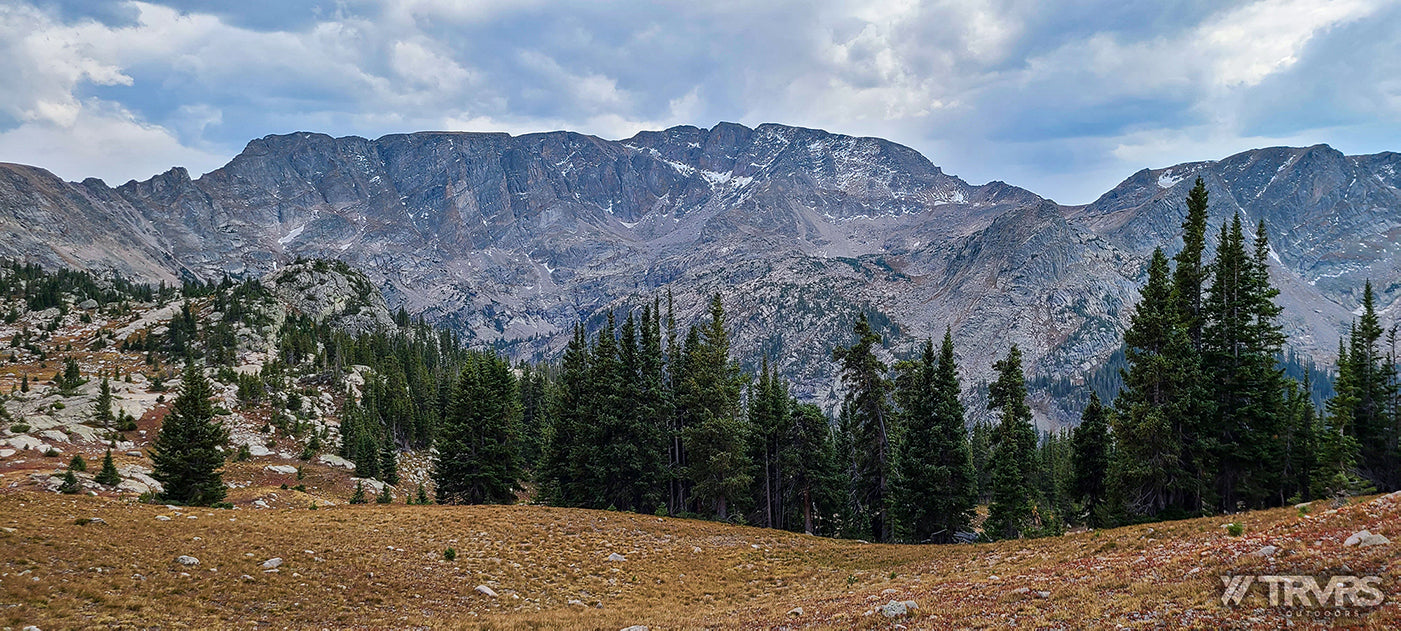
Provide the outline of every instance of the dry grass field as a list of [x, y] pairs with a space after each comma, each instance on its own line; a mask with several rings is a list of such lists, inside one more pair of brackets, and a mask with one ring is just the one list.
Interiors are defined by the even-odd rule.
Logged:
[[[468, 507], [379, 505], [251, 510], [176, 509], [119, 498], [11, 491], [0, 493], [0, 627], [79, 628], [381, 628], [618, 629], [637, 624], [655, 629], [808, 628], [816, 629], [917, 628], [1401, 628], [1400, 544], [1347, 548], [1342, 541], [1361, 528], [1401, 541], [1401, 495], [1364, 499], [1334, 512], [1317, 502], [1308, 516], [1293, 508], [1073, 534], [1058, 538], [958, 546], [902, 546], [831, 540], [756, 528], [620, 513], [525, 506]], [[1236, 608], [1221, 605], [1221, 574], [1379, 575], [1388, 601], [1380, 607], [1346, 612], [1269, 607], [1260, 588]], [[873, 609], [892, 600], [914, 600], [919, 606], [906, 616], [890, 619]], [[1245, 534], [1232, 538], [1222, 526], [1235, 519]], [[177, 564], [180, 554], [198, 558], [198, 566]], [[1279, 548], [1272, 557], [1256, 554], [1266, 544]], [[277, 571], [265, 571], [264, 562], [281, 557]], [[474, 591], [480, 584], [495, 590], [495, 598]], [[449, 546], [458, 553], [453, 561], [443, 559]]]

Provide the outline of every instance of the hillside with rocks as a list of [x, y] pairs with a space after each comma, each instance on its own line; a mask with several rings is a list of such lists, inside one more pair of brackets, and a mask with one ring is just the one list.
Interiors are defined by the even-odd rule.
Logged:
[[[906, 356], [918, 341], [952, 327], [970, 393], [988, 376], [992, 357], [1014, 341], [1024, 350], [1032, 376], [1078, 383], [1102, 366], [1118, 346], [1153, 246], [1176, 250], [1185, 190], [1201, 175], [1212, 195], [1210, 241], [1222, 221], [1238, 210], [1249, 223], [1263, 220], [1276, 248], [1272, 271], [1291, 344], [1303, 357], [1326, 363], [1356, 309], [1363, 280], [1373, 279], [1383, 315], [1391, 321], [1400, 292], [1393, 253], [1401, 244], [1401, 203], [1394, 154], [1347, 156], [1327, 147], [1261, 149], [1224, 159], [1139, 172], [1090, 205], [1070, 208], [1001, 182], [970, 186], [901, 144], [786, 126], [721, 124], [709, 129], [678, 127], [614, 142], [564, 131], [524, 135], [425, 132], [374, 139], [302, 133], [256, 139], [226, 166], [193, 180], [183, 168], [113, 188], [98, 180], [67, 184], [38, 168], [0, 164], [0, 256], [52, 265], [110, 269], [145, 279], [260, 277], [302, 257], [339, 259], [365, 274], [395, 308], [451, 328], [472, 345], [496, 348], [522, 358], [557, 358], [575, 322], [601, 327], [607, 312], [672, 296], [682, 325], [696, 321], [710, 293], [723, 293], [733, 324], [736, 350], [750, 368], [769, 354], [804, 398], [832, 404], [837, 395], [830, 350], [847, 342], [853, 317], [864, 311], [886, 338], [887, 356]], [[1041, 398], [1037, 408], [1042, 424], [1071, 422], [1078, 414]]]

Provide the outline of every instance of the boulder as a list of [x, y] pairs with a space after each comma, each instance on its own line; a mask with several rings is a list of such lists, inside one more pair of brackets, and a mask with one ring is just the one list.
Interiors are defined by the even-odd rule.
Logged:
[[881, 614], [888, 618], [902, 617], [908, 614], [908, 608], [904, 602], [892, 600], [888, 603], [879, 607], [878, 610]]
[[261, 567], [265, 569], [272, 569], [277, 568], [283, 563], [283, 559], [280, 557], [274, 557], [269, 559], [262, 563]]
[[40, 437], [46, 440], [57, 443], [66, 443], [71, 442], [68, 435], [60, 431], [51, 429], [40, 432]]
[[270, 465], [265, 467], [266, 470], [276, 473], [289, 475], [297, 473], [297, 467], [290, 465]]
[[1368, 530], [1362, 530], [1348, 537], [1344, 542], [1343, 546], [1354, 546], [1359, 545], [1363, 538], [1373, 536]]
[[620, 630], [623, 631], [649, 631], [649, 627], [641, 625], [631, 625]]
[[1270, 545], [1265, 545], [1254, 553], [1254, 555], [1262, 557], [1273, 557], [1279, 550], [1276, 546]]
[[254, 457], [262, 457], [271, 455], [272, 452], [266, 446], [259, 444], [248, 444], [249, 454]]
[[354, 463], [333, 454], [322, 454], [317, 457], [318, 462], [329, 466], [352, 470], [356, 469]]
[[197, 558], [187, 555], [180, 555], [175, 560], [176, 563], [186, 566], [194, 566], [199, 564], [200, 562]]
[[799, 607], [795, 607], [787, 612], [787, 615], [794, 617], [800, 617], [804, 615], [804, 610], [800, 605]]
[[1360, 540], [1358, 545], [1361, 547], [1367, 547], [1381, 545], [1386, 545], [1391, 543], [1387, 537], [1377, 534], [1370, 534]]
[[4, 448], [0, 450], [0, 459], [8, 458], [19, 452], [16, 449]]
[[78, 303], [77, 308], [81, 310], [92, 310], [97, 308], [98, 304], [96, 300], [90, 298]]
[[622, 555], [615, 552], [608, 555], [607, 560], [611, 562], [621, 562], [626, 561], [626, 558]]
[[493, 589], [483, 584], [484, 585], [477, 585], [474, 589], [474, 591], [485, 596], [493, 598], [497, 597], [498, 595]]

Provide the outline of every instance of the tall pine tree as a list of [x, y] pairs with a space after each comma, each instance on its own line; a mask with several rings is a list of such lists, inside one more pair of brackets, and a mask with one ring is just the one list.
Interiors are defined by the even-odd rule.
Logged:
[[926, 340], [920, 357], [898, 383], [901, 390], [896, 397], [901, 403], [902, 429], [894, 494], [899, 530], [912, 541], [952, 542], [957, 532], [967, 530], [977, 498], [977, 492], [962, 404], [959, 399], [960, 389], [951, 331], [947, 330], [937, 357], [931, 340]]
[[694, 343], [688, 341], [683, 405], [690, 420], [681, 433], [688, 464], [686, 472], [692, 484], [692, 493], [702, 512], [713, 514], [721, 520], [729, 519], [731, 502], [742, 497], [752, 481], [748, 448], [748, 424], [740, 415], [744, 378], [738, 365], [729, 357], [729, 337], [725, 327], [725, 317], [720, 295], [716, 293], [711, 302], [709, 322], [698, 332]]
[[432, 472], [437, 502], [441, 504], [513, 504], [521, 472], [517, 450], [517, 436], [520, 412], [516, 380], [505, 360], [492, 354], [479, 353], [471, 356], [462, 370], [453, 393], [452, 407], [443, 421]]
[[170, 504], [208, 506], [222, 501], [226, 495], [221, 469], [225, 459], [220, 449], [229, 440], [228, 430], [216, 419], [211, 399], [213, 395], [210, 383], [193, 361], [188, 361], [183, 373], [181, 389], [164, 419], [150, 454], [153, 464], [152, 477], [162, 484], [161, 500]]
[[846, 390], [844, 401], [847, 414], [848, 441], [853, 461], [852, 500], [854, 512], [863, 523], [869, 523], [871, 535], [876, 541], [887, 541], [891, 536], [888, 509], [892, 471], [891, 454], [892, 416], [889, 409], [889, 382], [886, 377], [887, 367], [875, 354], [875, 348], [881, 341], [881, 336], [873, 331], [863, 312], [852, 329], [857, 339], [851, 347], [839, 347], [833, 351], [833, 358], [840, 364], [842, 377]]
[[988, 517], [984, 525], [984, 535], [993, 539], [1012, 539], [1021, 537], [1037, 528], [1035, 478], [1037, 441], [1030, 408], [1026, 402], [1026, 389], [1020, 349], [1014, 343], [1006, 357], [994, 363], [997, 379], [989, 387], [989, 409], [997, 411], [1000, 419], [990, 457], [992, 494]]

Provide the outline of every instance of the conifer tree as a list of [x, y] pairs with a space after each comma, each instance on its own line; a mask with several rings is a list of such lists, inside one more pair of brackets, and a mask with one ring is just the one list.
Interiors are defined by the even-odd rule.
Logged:
[[739, 367], [729, 356], [729, 337], [725, 327], [724, 310], [719, 293], [711, 301], [709, 321], [698, 331], [696, 344], [687, 346], [684, 405], [692, 421], [681, 431], [688, 463], [687, 474], [692, 484], [692, 494], [703, 510], [722, 520], [728, 519], [731, 502], [742, 497], [752, 481], [748, 450], [748, 425], [741, 416], [741, 398], [744, 380]]
[[389, 504], [393, 502], [393, 497], [390, 484], [386, 483], [383, 486], [380, 493], [376, 497], [376, 504]]
[[1175, 267], [1173, 274], [1173, 299], [1177, 312], [1177, 322], [1186, 329], [1194, 347], [1200, 348], [1204, 323], [1202, 312], [1202, 296], [1203, 286], [1209, 271], [1202, 261], [1206, 243], [1205, 236], [1208, 219], [1209, 195], [1202, 178], [1198, 177], [1186, 200], [1187, 214], [1182, 225], [1183, 233], [1183, 248], [1174, 256]]
[[1000, 418], [990, 458], [992, 497], [984, 532], [987, 537], [995, 539], [1011, 539], [1020, 537], [1036, 528], [1036, 500], [1034, 488], [1037, 440], [1031, 421], [1031, 411], [1025, 400], [1026, 390], [1020, 349], [1014, 343], [1006, 357], [993, 364], [999, 378], [989, 386], [989, 409], [998, 411]]
[[1375, 297], [1371, 283], [1367, 281], [1364, 286], [1361, 314], [1351, 331], [1349, 338], [1348, 358], [1350, 363], [1346, 384], [1340, 374], [1338, 387], [1349, 389], [1349, 431], [1358, 444], [1357, 465], [1360, 474], [1381, 490], [1396, 489], [1401, 483], [1401, 456], [1398, 452], [1395, 407], [1397, 370], [1395, 361], [1382, 353], [1379, 344], [1384, 333], [1375, 306]]
[[896, 511], [902, 532], [912, 541], [952, 542], [955, 534], [968, 528], [976, 499], [976, 483], [964, 420], [964, 409], [959, 399], [961, 388], [957, 374], [951, 330], [947, 330], [937, 357], [931, 340], [926, 339], [921, 357], [911, 367], [911, 374], [897, 382], [897, 398], [901, 403], [901, 436], [894, 495]]
[[453, 395], [452, 408], [443, 421], [432, 473], [437, 501], [442, 504], [514, 503], [520, 477], [520, 467], [516, 450], [519, 413], [517, 384], [507, 362], [494, 354], [476, 353], [471, 356], [462, 369]]
[[1215, 490], [1221, 510], [1261, 506], [1273, 495], [1278, 503], [1279, 480], [1273, 476], [1279, 456], [1279, 437], [1283, 429], [1284, 389], [1283, 373], [1277, 366], [1277, 357], [1282, 350], [1283, 338], [1276, 320], [1280, 310], [1272, 301], [1278, 292], [1269, 285], [1267, 264], [1268, 244], [1261, 224], [1253, 254], [1247, 251], [1239, 215], [1234, 216], [1229, 228], [1223, 226], [1216, 259], [1212, 266], [1213, 278], [1204, 307], [1206, 318], [1203, 345], [1214, 407], [1214, 438], [1216, 470]]
[[85, 472], [87, 469], [86, 461], [82, 458], [81, 454], [75, 454], [73, 458], [70, 461], [68, 468], [74, 471]]
[[104, 376], [100, 384], [99, 392], [94, 405], [94, 419], [104, 430], [108, 430], [112, 429], [114, 418], [112, 408], [112, 394], [108, 378]]
[[1089, 403], [1082, 414], [1081, 422], [1073, 432], [1074, 481], [1072, 486], [1075, 498], [1080, 505], [1086, 523], [1097, 527], [1106, 525], [1108, 519], [1105, 513], [1105, 504], [1107, 497], [1107, 486], [1112, 450], [1107, 411], [1103, 407], [1097, 394], [1092, 390]]
[[588, 376], [589, 364], [589, 350], [583, 327], [576, 324], [573, 336], [562, 357], [556, 387], [551, 389], [548, 401], [548, 428], [544, 441], [544, 453], [539, 475], [543, 494], [550, 503], [561, 506], [584, 506], [589, 494], [586, 463], [597, 456], [591, 443], [584, 440], [588, 425], [581, 420], [581, 412], [586, 410], [591, 394]]
[[768, 528], [778, 527], [784, 513], [783, 497], [780, 486], [782, 474], [779, 453], [782, 447], [781, 441], [788, 435], [788, 424], [794, 420], [789, 410], [789, 399], [786, 385], [778, 375], [776, 368], [771, 368], [766, 355], [762, 360], [760, 373], [756, 382], [750, 387], [748, 418], [754, 443], [752, 459], [758, 469], [758, 475], [754, 476], [754, 493], [758, 524]]
[[792, 500], [788, 505], [795, 506], [802, 519], [802, 532], [815, 535], [839, 506], [841, 484], [836, 447], [828, 419], [815, 404], [799, 404], [790, 399], [789, 409], [792, 419], [788, 425], [788, 435], [782, 444], [778, 456], [786, 487], [792, 490]]
[[1112, 425], [1117, 445], [1112, 466], [1116, 495], [1123, 504], [1122, 508], [1132, 514], [1155, 516], [1170, 508], [1178, 512], [1194, 511], [1201, 494], [1200, 479], [1185, 462], [1183, 438], [1191, 430], [1186, 424], [1192, 417], [1193, 399], [1203, 397], [1199, 391], [1201, 380], [1192, 357], [1187, 330], [1178, 323], [1178, 312], [1171, 299], [1168, 263], [1161, 249], [1156, 249], [1150, 262], [1148, 279], [1124, 337], [1126, 361], [1129, 367], [1123, 374], [1124, 386], [1115, 401]]
[[849, 419], [849, 440], [853, 458], [852, 498], [855, 512], [862, 522], [869, 522], [872, 536], [876, 541], [888, 541], [891, 536], [889, 513], [890, 483], [892, 477], [891, 454], [892, 416], [889, 409], [890, 384], [886, 377], [887, 367], [875, 354], [874, 349], [881, 341], [881, 336], [872, 330], [865, 313], [861, 313], [853, 329], [856, 340], [851, 347], [839, 347], [833, 350], [833, 358], [840, 364], [842, 379], [846, 388], [844, 403]]
[[367, 504], [367, 499], [362, 480], [357, 480], [353, 493], [348, 502], [349, 504], [354, 505]]
[[208, 380], [191, 360], [184, 369], [181, 388], [162, 424], [160, 431], [152, 447], [153, 477], [162, 484], [161, 501], [173, 504], [208, 506], [222, 501], [226, 494], [221, 469], [224, 459], [220, 449], [228, 440], [228, 430], [216, 419], [211, 401], [213, 394]]
[[115, 467], [110, 448], [106, 452], [100, 472], [95, 477], [95, 482], [108, 486], [115, 486], [121, 482], [121, 476]]
[[77, 494], [80, 489], [79, 483], [73, 471], [70, 469], [65, 471], [60, 485], [58, 491], [64, 494]]

